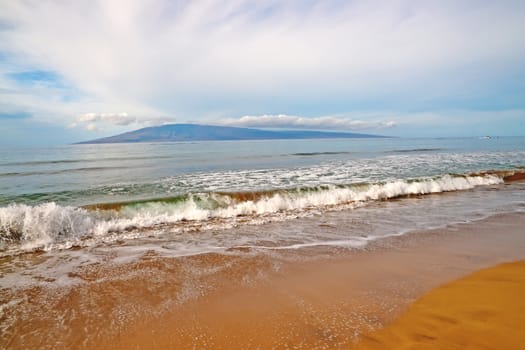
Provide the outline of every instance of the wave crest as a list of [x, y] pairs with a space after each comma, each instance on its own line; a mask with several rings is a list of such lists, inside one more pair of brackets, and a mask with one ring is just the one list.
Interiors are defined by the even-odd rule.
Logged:
[[95, 220], [86, 210], [79, 208], [67, 206], [61, 206], [53, 202], [32, 206], [21, 204], [12, 204], [6, 207], [0, 208], [0, 240], [11, 241], [33, 242], [44, 245], [52, 242], [58, 239], [71, 239], [80, 238], [85, 235], [89, 234]]
[[262, 192], [232, 193], [208, 193], [192, 194], [171, 199], [162, 199], [139, 202], [93, 206], [82, 208], [67, 206], [61, 206], [53, 202], [32, 206], [21, 204], [14, 204], [0, 208], [0, 239], [5, 249], [15, 244], [24, 250], [37, 248], [52, 249], [57, 243], [66, 242], [66, 247], [80, 243], [87, 238], [106, 240], [119, 239], [119, 234], [129, 230], [151, 228], [161, 225], [177, 224], [182, 226], [189, 221], [205, 223], [211, 220], [225, 220], [246, 217], [245, 222], [254, 222], [262, 216], [270, 219], [288, 215], [293, 217], [297, 213], [312, 209], [319, 210], [363, 202], [389, 199], [403, 196], [418, 195], [471, 189], [477, 186], [503, 183], [503, 178], [492, 173], [482, 175], [459, 176], [447, 175], [435, 178], [427, 178], [412, 180], [395, 180], [383, 183], [340, 185], [329, 185], [307, 188], [300, 188]]

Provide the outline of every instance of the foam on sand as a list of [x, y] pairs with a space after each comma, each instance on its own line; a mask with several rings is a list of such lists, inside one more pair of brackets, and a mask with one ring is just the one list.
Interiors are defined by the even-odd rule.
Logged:
[[[1, 280], [0, 348], [73, 348], [81, 344], [84, 349], [186, 349], [277, 348], [332, 349], [349, 348], [365, 335], [395, 320], [413, 300], [437, 286], [482, 268], [506, 261], [525, 260], [524, 214], [520, 213], [505, 213], [480, 221], [406, 235], [394, 239], [385, 246], [363, 251], [329, 248], [287, 250], [262, 254], [239, 250], [230, 254], [204, 254], [178, 258], [166, 257], [148, 249], [141, 254], [131, 251], [134, 258], [113, 246], [95, 252], [90, 248], [44, 254], [25, 254], [4, 259], [4, 272], [14, 266], [21, 274], [8, 273], [8, 281]], [[507, 283], [507, 276], [489, 277], [489, 284]], [[474, 300], [475, 290], [465, 294], [465, 301]], [[30, 283], [21, 285], [19, 276], [31, 279]], [[30, 260], [46, 258], [35, 266]], [[481, 313], [473, 316], [479, 319], [486, 316]], [[512, 299], [502, 293], [501, 298]]]

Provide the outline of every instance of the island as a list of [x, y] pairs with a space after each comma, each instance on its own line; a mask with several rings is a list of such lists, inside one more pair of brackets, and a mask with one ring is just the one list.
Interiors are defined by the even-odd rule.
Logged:
[[258, 129], [222, 126], [191, 124], [170, 124], [160, 126], [148, 127], [112, 136], [76, 143], [80, 144], [126, 143], [153, 142], [201, 141], [222, 140], [265, 140], [288, 139], [324, 139], [347, 138], [384, 138], [385, 136], [344, 132], [333, 132], [302, 130], [283, 130], [275, 131]]

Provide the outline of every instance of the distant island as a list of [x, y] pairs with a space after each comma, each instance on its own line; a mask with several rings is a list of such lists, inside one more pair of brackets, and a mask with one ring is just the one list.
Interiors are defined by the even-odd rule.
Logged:
[[171, 124], [153, 127], [148, 127], [117, 135], [78, 143], [77, 144], [129, 143], [150, 142], [202, 141], [221, 140], [265, 140], [288, 139], [321, 139], [344, 138], [382, 138], [386, 136], [341, 132], [303, 131], [274, 131], [246, 128], [191, 124]]

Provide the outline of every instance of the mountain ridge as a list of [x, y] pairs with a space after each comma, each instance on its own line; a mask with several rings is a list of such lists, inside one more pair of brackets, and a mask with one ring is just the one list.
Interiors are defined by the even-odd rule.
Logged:
[[375, 135], [344, 132], [335, 132], [300, 130], [286, 130], [274, 131], [259, 129], [225, 126], [220, 126], [183, 123], [185, 124], [170, 124], [143, 128], [111, 136], [75, 143], [79, 144], [127, 143], [154, 142], [202, 141], [251, 140], [303, 139], [351, 138], [385, 138], [386, 136]]

